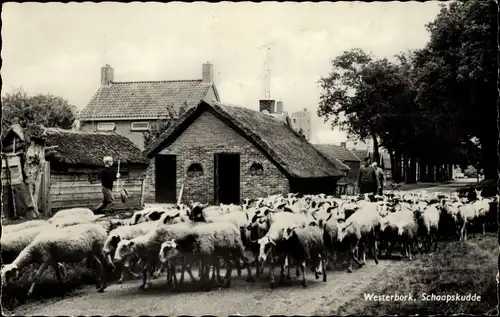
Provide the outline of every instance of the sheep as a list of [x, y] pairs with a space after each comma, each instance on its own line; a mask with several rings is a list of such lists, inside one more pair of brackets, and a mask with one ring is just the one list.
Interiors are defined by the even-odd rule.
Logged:
[[40, 263], [41, 265], [35, 276], [27, 295], [30, 296], [33, 292], [37, 280], [50, 264], [53, 266], [58, 280], [62, 283], [61, 273], [59, 267], [56, 263], [61, 262], [77, 262], [87, 258], [89, 262], [94, 259], [99, 273], [96, 285], [98, 292], [102, 292], [107, 288], [103, 264], [105, 260], [102, 253], [102, 247], [105, 241], [107, 234], [106, 230], [99, 224], [81, 224], [70, 227], [62, 228], [54, 228], [50, 231], [46, 231], [36, 236], [34, 240], [25, 248], [13, 262], [2, 268], [1, 275], [3, 285], [7, 285], [12, 278], [17, 278], [20, 270], [30, 263]]
[[83, 215], [69, 215], [65, 217], [60, 217], [52, 220], [51, 224], [57, 227], [65, 227], [72, 226], [80, 224], [91, 223], [95, 222], [101, 218], [105, 216], [106, 215], [92, 215], [90, 216], [86, 214], [81, 214]]
[[129, 257], [135, 254], [141, 259], [144, 264], [143, 271], [143, 282], [140, 287], [140, 289], [148, 289], [151, 285], [149, 279], [151, 272], [158, 263], [159, 258], [158, 256], [161, 245], [164, 241], [183, 235], [190, 230], [193, 225], [190, 223], [182, 222], [177, 224], [157, 226], [152, 232], [130, 239], [122, 239], [118, 244], [116, 248], [114, 260], [116, 262], [120, 262], [125, 258]]
[[305, 272], [306, 263], [311, 260], [315, 273], [316, 280], [321, 275], [323, 275], [323, 282], [327, 282], [327, 274], [325, 268], [326, 251], [323, 238], [323, 234], [320, 228], [316, 226], [310, 226], [302, 228], [295, 227], [283, 229], [283, 248], [286, 254], [300, 263], [300, 267], [302, 274], [302, 286], [307, 288], [307, 282], [305, 276]]
[[[376, 203], [368, 202], [364, 204], [344, 222], [339, 224], [338, 229], [338, 234], [337, 239], [341, 244], [344, 240], [348, 246], [349, 244], [349, 249], [351, 256], [351, 260], [347, 272], [352, 273], [352, 259], [360, 266], [366, 264], [364, 247], [369, 247], [374, 257], [375, 263], [378, 264], [376, 245], [375, 241], [376, 229], [380, 224], [380, 216], [378, 212]], [[355, 251], [358, 247], [360, 244], [363, 248], [363, 262], [360, 262], [355, 255]]]
[[[249, 265], [244, 253], [244, 247], [241, 240], [240, 233], [237, 227], [231, 223], [218, 222], [214, 223], [202, 224], [193, 227], [189, 233], [184, 236], [167, 240], [168, 243], [163, 243], [161, 247], [161, 256], [164, 261], [168, 260], [183, 254], [195, 254], [201, 257], [205, 263], [219, 256], [223, 257], [227, 265], [226, 274], [224, 278], [224, 287], [229, 287], [231, 282], [231, 270], [230, 260], [235, 258], [242, 259], [248, 271], [247, 282], [254, 282]], [[210, 289], [208, 282], [209, 273], [207, 269], [201, 280], [206, 289]], [[212, 280], [214, 279], [215, 275], [213, 275]]]
[[[395, 208], [397, 210], [388, 214], [380, 220], [380, 238], [381, 246], [379, 249], [379, 256], [381, 253], [382, 249], [386, 249], [386, 255], [390, 255], [393, 245], [389, 243], [394, 243], [401, 242], [399, 238], [398, 229], [399, 223], [404, 225], [409, 223], [414, 222], [414, 213], [410, 210], [400, 205], [396, 205]], [[406, 251], [406, 244], [403, 245], [403, 253], [407, 252]]]
[[181, 207], [179, 205], [171, 208], [165, 207], [149, 207], [139, 211], [135, 212], [130, 219], [130, 225], [135, 225], [144, 222], [154, 221], [158, 221], [164, 214], [170, 211], [176, 211], [174, 210], [180, 211]]
[[[152, 231], [156, 228], [157, 224], [154, 222], [146, 222], [135, 225], [119, 227], [111, 231], [107, 237], [103, 247], [103, 251], [108, 264], [113, 267], [115, 267], [112, 259], [113, 257], [119, 242], [123, 239], [131, 239], [139, 236], [144, 235]], [[135, 273], [131, 272], [130, 264], [130, 260], [128, 257], [124, 262], [123, 266], [127, 269], [130, 274], [135, 277], [139, 277]], [[123, 270], [119, 279], [118, 282], [122, 284], [126, 270]]]
[[462, 204], [458, 202], [454, 203], [448, 202], [442, 198], [440, 208], [441, 210], [439, 224], [439, 229], [438, 233], [441, 239], [453, 237], [460, 240], [461, 234], [460, 230], [463, 219], [459, 212], [459, 208]]
[[44, 220], [32, 220], [21, 223], [12, 225], [6, 225], [2, 227], [2, 232], [3, 234], [10, 233], [34, 227], [36, 227], [48, 224], [48, 222]]
[[49, 231], [54, 229], [53, 225], [47, 223], [42, 226], [33, 227], [22, 230], [2, 234], [1, 239], [1, 243], [2, 263], [12, 263], [25, 247], [27, 247], [35, 238], [39, 234], [44, 231]]
[[55, 221], [61, 219], [59, 218], [73, 217], [77, 216], [77, 217], [93, 219], [91, 218], [95, 216], [93, 212], [88, 208], [73, 208], [69, 209], [64, 209], [59, 211], [53, 216], [48, 220], [48, 223], [52, 223]]
[[434, 243], [434, 251], [438, 250], [437, 249], [437, 239], [436, 235], [439, 229], [439, 222], [440, 214], [437, 203], [424, 207], [422, 212], [417, 213], [417, 223], [418, 227], [419, 235], [423, 237], [426, 244], [427, 251], [429, 251], [431, 247], [432, 243]]
[[339, 223], [345, 221], [342, 219], [335, 219], [331, 213], [330, 216], [326, 219], [324, 221], [322, 220], [318, 223], [318, 227], [323, 230], [323, 239], [327, 255], [326, 262], [327, 260], [327, 270], [328, 268], [328, 261], [331, 259], [334, 263], [336, 256], [347, 251], [345, 248], [345, 244], [342, 244], [337, 241]]

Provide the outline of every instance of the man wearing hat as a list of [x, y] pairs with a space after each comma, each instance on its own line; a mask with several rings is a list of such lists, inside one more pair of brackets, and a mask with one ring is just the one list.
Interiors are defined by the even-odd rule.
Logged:
[[377, 162], [373, 162], [371, 166], [375, 169], [377, 177], [379, 181], [378, 184], [378, 188], [377, 192], [379, 195], [383, 195], [383, 188], [385, 184], [385, 175], [383, 170], [379, 167], [378, 166]]
[[375, 169], [370, 163], [370, 158], [368, 157], [364, 159], [364, 165], [360, 169], [358, 177], [358, 183], [360, 194], [370, 193], [377, 194], [380, 187], [379, 180]]
[[113, 162], [113, 158], [109, 156], [105, 156], [103, 160], [105, 167], [101, 173], [101, 179], [103, 198], [102, 202], [94, 211], [95, 214], [99, 214], [106, 207], [114, 205], [116, 202], [112, 191], [113, 187], [113, 182], [119, 178], [120, 178], [120, 174], [115, 172], [112, 168]]

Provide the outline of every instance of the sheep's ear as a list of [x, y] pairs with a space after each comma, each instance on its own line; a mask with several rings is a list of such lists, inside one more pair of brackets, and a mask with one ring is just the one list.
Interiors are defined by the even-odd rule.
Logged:
[[316, 219], [317, 221], [317, 218], [313, 212], [311, 215], [315, 221]]
[[129, 246], [134, 246], [135, 245], [134, 241], [129, 241]]
[[272, 245], [276, 246], [276, 244], [273, 240], [269, 240], [269, 241]]
[[327, 222], [332, 218], [333, 214], [330, 214], [325, 221], [326, 222]]
[[265, 216], [269, 214], [271, 212], [270, 209], [266, 209], [264, 213]]
[[181, 216], [180, 215], [180, 213], [178, 213], [173, 216], [171, 217], [174, 218]]

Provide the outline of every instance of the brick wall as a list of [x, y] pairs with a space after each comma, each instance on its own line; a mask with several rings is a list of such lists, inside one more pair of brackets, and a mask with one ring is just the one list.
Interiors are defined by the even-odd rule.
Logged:
[[[191, 125], [187, 129], [168, 149], [164, 149], [160, 154], [177, 154], [177, 196], [185, 179], [185, 183], [182, 200], [184, 202], [191, 200], [196, 201], [214, 203], [214, 154], [219, 152], [240, 153], [241, 164], [240, 169], [240, 199], [261, 197], [279, 193], [289, 193], [289, 184], [288, 180], [275, 165], [266, 158], [263, 153], [256, 148], [247, 140], [209, 112], [205, 112]], [[147, 172], [147, 190], [146, 202], [153, 202], [155, 195], [154, 188], [154, 158]], [[199, 163], [203, 168], [203, 176], [186, 177], [186, 171], [191, 163]], [[262, 175], [251, 175], [250, 166], [254, 163], [262, 164], [263, 170]]]

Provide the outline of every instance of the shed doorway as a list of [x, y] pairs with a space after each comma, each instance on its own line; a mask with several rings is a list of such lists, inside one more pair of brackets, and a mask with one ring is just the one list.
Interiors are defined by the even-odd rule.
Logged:
[[217, 153], [214, 157], [214, 198], [215, 204], [240, 204], [240, 154], [234, 153]]
[[155, 158], [155, 201], [158, 203], [176, 203], [176, 170], [177, 168], [176, 155], [157, 155]]

